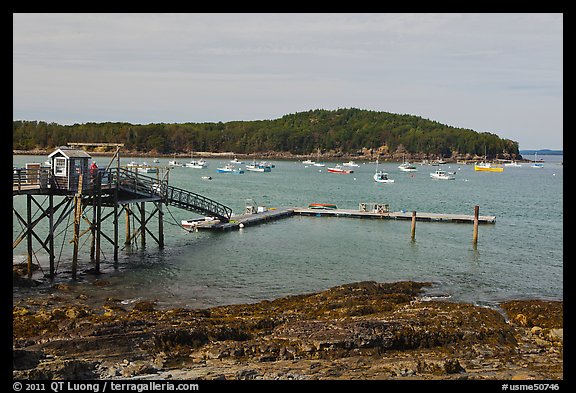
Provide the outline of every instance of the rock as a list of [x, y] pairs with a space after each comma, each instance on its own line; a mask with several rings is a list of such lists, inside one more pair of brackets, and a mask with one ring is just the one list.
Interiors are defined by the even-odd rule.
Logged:
[[444, 369], [446, 373], [451, 374], [461, 373], [466, 371], [460, 364], [458, 359], [449, 359], [445, 361], [444, 365]]
[[241, 369], [243, 370], [238, 370], [236, 373], [236, 379], [241, 380], [251, 380], [260, 375], [257, 370], [251, 369]]

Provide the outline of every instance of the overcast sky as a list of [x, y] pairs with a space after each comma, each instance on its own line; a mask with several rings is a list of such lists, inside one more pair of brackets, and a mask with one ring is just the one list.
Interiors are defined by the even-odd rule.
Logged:
[[563, 149], [563, 14], [397, 14], [322, 13], [306, 14], [202, 14], [13, 14], [13, 120], [39, 120], [63, 124], [121, 121], [137, 124], [272, 119], [291, 113], [316, 109], [358, 108], [419, 116], [453, 126], [493, 133], [519, 142], [520, 149], [544, 148]]

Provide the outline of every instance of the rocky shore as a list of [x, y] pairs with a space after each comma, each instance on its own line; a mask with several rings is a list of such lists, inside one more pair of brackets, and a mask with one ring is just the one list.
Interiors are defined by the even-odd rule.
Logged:
[[317, 293], [292, 296], [251, 304], [223, 306], [206, 309], [160, 309], [153, 301], [141, 301], [128, 306], [113, 298], [99, 303], [91, 299], [89, 291], [78, 294], [60, 283], [49, 296], [15, 300], [13, 307], [13, 378], [20, 379], [125, 379], [246, 380], [251, 379], [280, 380], [318, 379], [437, 380], [463, 379], [478, 380], [563, 380], [563, 310], [561, 301], [522, 300], [503, 302], [495, 309], [422, 297], [422, 291], [431, 284], [418, 282], [381, 283], [361, 282], [336, 287]]
[[[303, 160], [307, 159], [320, 160], [343, 160], [374, 161], [377, 159], [381, 162], [401, 162], [405, 160], [413, 162], [434, 161], [440, 157], [424, 154], [426, 153], [415, 153], [401, 152], [387, 153], [381, 152], [375, 149], [364, 149], [353, 154], [345, 153], [333, 150], [323, 152], [319, 157], [317, 154], [293, 154], [289, 152], [284, 152], [270, 151], [248, 154], [240, 154], [233, 152], [208, 152], [198, 151], [193, 153], [195, 157], [222, 159], [227, 159], [236, 158], [244, 160], [278, 159], [279, 160]], [[170, 154], [153, 151], [144, 152], [139, 151], [121, 150], [121, 156], [126, 157], [134, 157], [150, 159], [155, 158], [176, 158], [182, 161], [190, 158], [190, 152], [170, 153]], [[467, 154], [455, 154], [451, 157], [443, 157], [444, 161], [448, 163], [460, 162], [461, 163], [470, 163], [484, 160], [483, 156]], [[35, 150], [13, 150], [13, 155], [44, 155], [48, 156], [54, 150], [47, 150], [37, 149]], [[102, 156], [112, 156], [114, 152], [97, 148], [87, 152], [93, 157]], [[519, 155], [500, 154], [499, 159], [509, 160], [513, 159], [519, 162], [530, 162]]]

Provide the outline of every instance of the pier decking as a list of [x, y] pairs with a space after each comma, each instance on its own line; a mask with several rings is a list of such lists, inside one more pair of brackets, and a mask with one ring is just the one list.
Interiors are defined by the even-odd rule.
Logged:
[[[347, 209], [332, 209], [328, 210], [293, 207], [289, 208], [285, 208], [271, 209], [264, 212], [232, 216], [230, 221], [226, 223], [221, 222], [217, 220], [204, 222], [194, 227], [198, 230], [203, 230], [222, 231], [242, 228], [248, 226], [256, 225], [295, 215], [299, 215], [319, 217], [342, 217], [353, 218], [378, 219], [412, 220], [412, 212], [376, 212]], [[418, 212], [416, 215], [416, 221], [441, 222], [464, 223], [474, 223], [474, 215], [440, 213]], [[484, 224], [494, 224], [496, 220], [496, 216], [488, 216], [478, 216], [478, 222]]]

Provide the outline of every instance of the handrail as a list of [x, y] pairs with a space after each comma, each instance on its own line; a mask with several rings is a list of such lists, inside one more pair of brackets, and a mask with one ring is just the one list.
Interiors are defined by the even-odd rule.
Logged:
[[117, 177], [120, 187], [129, 191], [144, 194], [155, 195], [161, 197], [166, 204], [175, 206], [184, 209], [201, 213], [201, 214], [218, 217], [221, 221], [226, 222], [230, 220], [232, 213], [232, 209], [216, 201], [190, 191], [168, 185], [167, 180], [161, 180], [148, 176], [139, 174], [135, 171], [124, 168], [119, 168]]

